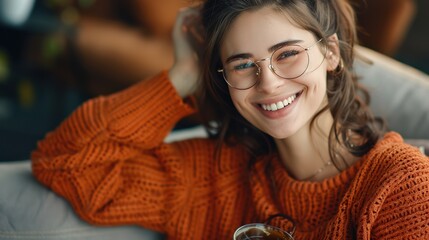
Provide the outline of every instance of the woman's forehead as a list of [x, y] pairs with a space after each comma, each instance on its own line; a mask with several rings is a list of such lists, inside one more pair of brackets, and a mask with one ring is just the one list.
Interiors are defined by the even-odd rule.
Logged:
[[260, 54], [265, 55], [270, 47], [281, 42], [292, 40], [300, 40], [305, 41], [310, 40], [312, 34], [307, 31], [297, 27], [297, 25], [291, 22], [290, 18], [285, 13], [275, 10], [271, 7], [266, 7], [259, 9], [241, 13], [233, 22], [225, 34], [221, 46], [221, 55], [223, 59], [228, 55], [242, 53], [251, 53], [256, 55]]

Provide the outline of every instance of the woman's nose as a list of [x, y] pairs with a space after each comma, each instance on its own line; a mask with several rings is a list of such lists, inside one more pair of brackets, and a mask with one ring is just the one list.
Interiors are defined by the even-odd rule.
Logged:
[[268, 63], [259, 63], [259, 71], [258, 76], [259, 80], [255, 87], [256, 87], [258, 91], [261, 91], [267, 93], [271, 93], [273, 92], [285, 82], [285, 79], [283, 79], [278, 76], [274, 73], [274, 69], [271, 67], [273, 66]]

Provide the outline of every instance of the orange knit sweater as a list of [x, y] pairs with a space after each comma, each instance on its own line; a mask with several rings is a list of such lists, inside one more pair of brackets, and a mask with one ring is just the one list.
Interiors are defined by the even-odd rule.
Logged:
[[[219, 161], [213, 157], [215, 143], [208, 139], [196, 139], [166, 144], [162, 141], [178, 120], [194, 111], [190, 106], [183, 102], [169, 82], [167, 72], [140, 83], [126, 90], [108, 97], [100, 97], [86, 102], [53, 132], [48, 134], [33, 153], [33, 171], [36, 178], [62, 196], [69, 200], [78, 214], [90, 223], [103, 225], [136, 224], [165, 233], [169, 239], [187, 240], [192, 239], [232, 239], [233, 231], [242, 224], [265, 220], [270, 214], [283, 213], [292, 216], [297, 222], [295, 239], [429, 239], [429, 161], [415, 148], [403, 143], [402, 139], [397, 133], [389, 133], [365, 156], [356, 164], [338, 175], [320, 182], [304, 182], [295, 180], [289, 176], [276, 155], [260, 157], [254, 167], [248, 168], [249, 155], [241, 148], [224, 146]], [[271, 223], [287, 230], [290, 226], [288, 222], [278, 220]]]

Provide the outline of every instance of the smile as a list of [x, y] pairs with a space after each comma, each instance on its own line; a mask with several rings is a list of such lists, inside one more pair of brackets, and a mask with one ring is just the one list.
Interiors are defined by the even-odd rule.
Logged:
[[267, 111], [276, 111], [284, 108], [293, 103], [296, 98], [302, 93], [300, 92], [299, 92], [281, 101], [275, 102], [277, 103], [265, 104], [260, 104], [261, 108]]

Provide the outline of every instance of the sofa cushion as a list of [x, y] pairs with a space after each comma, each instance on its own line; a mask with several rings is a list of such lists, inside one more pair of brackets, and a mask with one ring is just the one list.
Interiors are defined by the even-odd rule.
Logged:
[[32, 176], [30, 161], [19, 161], [21, 162], [1, 163], [0, 167], [0, 239], [4, 240], [13, 239], [30, 239], [35, 240], [64, 239], [69, 240], [73, 239], [114, 240], [120, 239], [135, 240], [140, 240], [161, 239], [161, 234], [146, 230], [140, 227], [134, 226], [110, 227], [97, 227], [89, 225], [78, 218], [73, 212], [69, 204], [63, 199], [38, 183]]

